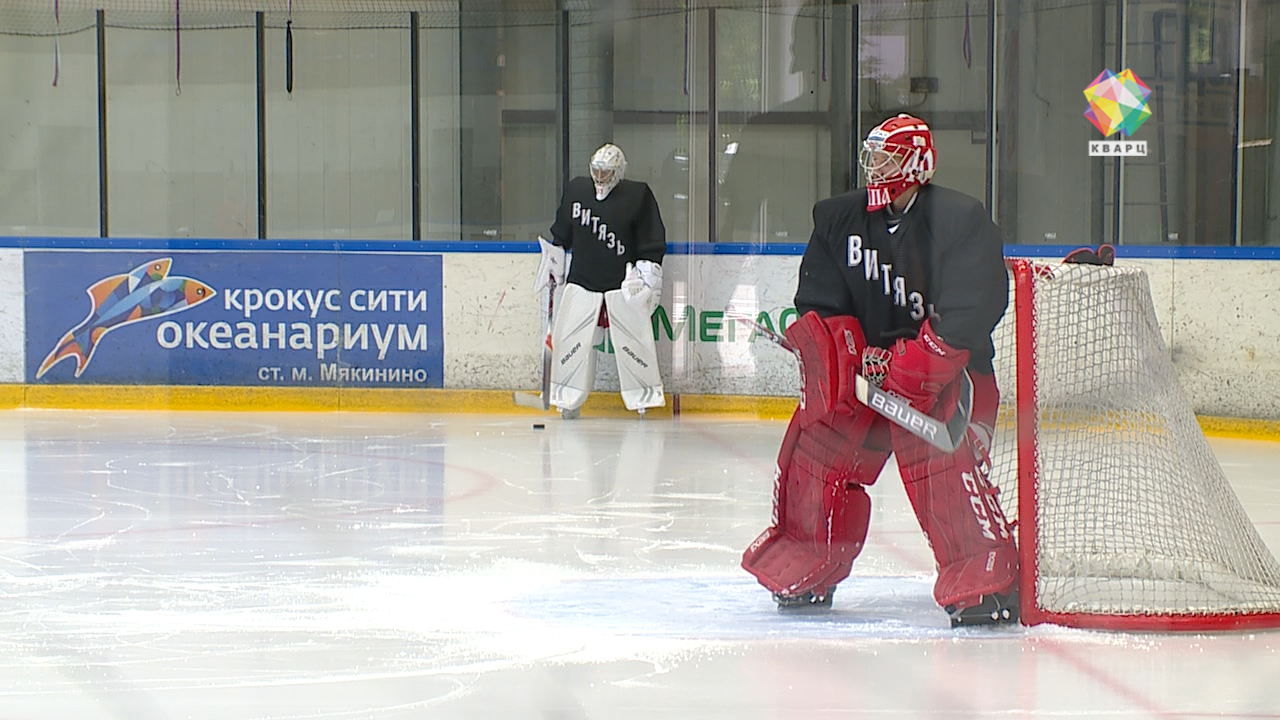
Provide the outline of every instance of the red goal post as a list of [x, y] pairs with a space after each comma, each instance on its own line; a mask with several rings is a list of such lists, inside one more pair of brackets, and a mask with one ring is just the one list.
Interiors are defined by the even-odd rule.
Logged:
[[1141, 268], [1048, 263], [1010, 259], [1011, 305], [995, 334], [997, 378], [1003, 395], [1000, 420], [992, 450], [992, 476], [1008, 512], [1017, 517], [1022, 571], [1020, 591], [1021, 621], [1098, 629], [1219, 631], [1280, 627], [1280, 567], [1234, 493], [1185, 398], [1159, 327], [1146, 275]]

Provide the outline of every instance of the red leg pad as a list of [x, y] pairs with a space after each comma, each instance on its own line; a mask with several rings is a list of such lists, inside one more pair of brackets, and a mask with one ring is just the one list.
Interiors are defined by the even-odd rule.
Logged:
[[775, 483], [774, 523], [744, 551], [742, 566], [772, 592], [788, 596], [829, 588], [846, 578], [865, 541], [870, 515], [870, 498], [862, 487], [874, 482], [888, 457], [886, 452], [863, 449], [862, 440], [879, 418], [866, 409], [851, 414], [837, 413], [800, 430], [799, 412], [794, 416], [779, 456], [779, 470]]
[[[972, 427], [955, 453], [945, 454], [899, 428], [893, 427], [893, 443], [907, 495], [935, 556], [939, 574], [933, 595], [940, 606], [963, 608], [979, 603], [984, 595], [1009, 592], [1017, 583], [1018, 559], [1013, 533], [987, 475], [988, 460], [985, 447]], [[998, 398], [994, 382], [990, 377], [974, 376], [974, 424], [991, 427]]]

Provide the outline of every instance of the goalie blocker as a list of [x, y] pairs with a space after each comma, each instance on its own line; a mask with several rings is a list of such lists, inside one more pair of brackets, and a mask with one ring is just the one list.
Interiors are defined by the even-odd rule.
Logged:
[[[973, 398], [972, 382], [968, 371], [963, 371], [958, 379], [956, 409], [946, 420], [940, 420], [911, 407], [910, 403], [882, 389], [861, 374], [856, 375], [853, 380], [855, 395], [859, 401], [896, 424], [901, 426], [942, 450], [952, 453], [959, 445], [968, 429]], [[756, 332], [799, 358], [795, 348], [786, 338], [751, 318], [728, 309], [726, 316], [735, 321], [747, 324]], [[864, 350], [863, 371], [867, 372], [867, 354]]]
[[[892, 424], [854, 399], [854, 385], [866, 346], [858, 321], [842, 316], [824, 319], [810, 312], [789, 328], [785, 335], [801, 359], [803, 382], [801, 403], [794, 414], [780, 450], [775, 480], [774, 521], [744, 552], [742, 563], [774, 596], [781, 609], [830, 605], [833, 588], [847, 577], [866, 539], [871, 507], [865, 488], [875, 482], [891, 452], [896, 454], [908, 497], [934, 554], [939, 569], [933, 597], [951, 616], [953, 624], [1016, 620], [1016, 602], [1010, 599], [1017, 581], [1016, 546], [987, 476], [987, 444], [1000, 398], [992, 376], [973, 377], [973, 419], [954, 452], [942, 451], [900, 426]], [[933, 407], [934, 413], [955, 412], [958, 392], [943, 392], [941, 403], [952, 403], [950, 408]]]

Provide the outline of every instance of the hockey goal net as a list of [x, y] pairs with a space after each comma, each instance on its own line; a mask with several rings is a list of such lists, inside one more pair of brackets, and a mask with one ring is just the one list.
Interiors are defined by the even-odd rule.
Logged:
[[1022, 568], [1021, 617], [1026, 625], [1044, 622], [1087, 628], [1153, 630], [1224, 630], [1280, 626], [1280, 568], [1235, 495], [1184, 397], [1159, 328], [1147, 279], [1141, 268], [1036, 263], [1011, 259], [1012, 293], [1010, 308], [996, 332], [998, 381], [1003, 395], [1000, 427], [993, 445], [992, 480], [1004, 490], [1001, 499], [1012, 516], [1015, 500]]

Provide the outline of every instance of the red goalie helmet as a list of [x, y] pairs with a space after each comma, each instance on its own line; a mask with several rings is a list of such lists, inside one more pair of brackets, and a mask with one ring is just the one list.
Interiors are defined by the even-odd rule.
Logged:
[[859, 156], [859, 162], [866, 176], [868, 191], [867, 209], [873, 212], [890, 204], [912, 186], [927, 184], [933, 176], [936, 156], [931, 131], [923, 120], [907, 114], [900, 114], [886, 120], [869, 132]]

